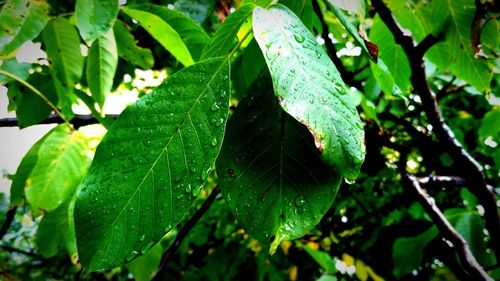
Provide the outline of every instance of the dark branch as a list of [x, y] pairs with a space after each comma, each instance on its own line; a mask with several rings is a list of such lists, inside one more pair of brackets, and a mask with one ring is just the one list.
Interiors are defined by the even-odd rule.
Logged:
[[328, 36], [329, 34], [329, 30], [327, 25], [323, 17], [323, 14], [317, 0], [312, 1], [313, 8], [317, 16], [320, 21], [322, 28], [322, 33], [321, 35], [325, 42], [325, 46], [328, 54], [335, 66], [339, 72], [344, 82], [349, 86], [354, 87], [363, 92], [363, 87], [360, 81], [356, 81], [354, 78], [354, 74], [346, 69], [339, 57], [336, 54], [336, 50], [332, 42]]
[[434, 35], [430, 34], [429, 34], [415, 47], [418, 55], [422, 58], [423, 58], [426, 52], [433, 46], [437, 43], [441, 41], [441, 37], [435, 37]]
[[471, 44], [476, 58], [487, 58], [482, 51], [481, 46], [480, 38], [482, 29], [486, 22], [486, 4], [483, 4], [481, 0], [475, 0], [476, 11], [471, 26]]
[[403, 179], [403, 185], [416, 196], [421, 205], [437, 227], [442, 237], [448, 240], [452, 243], [457, 254], [461, 262], [465, 274], [472, 280], [493, 280], [484, 270], [479, 264], [473, 255], [466, 241], [452, 226], [437, 206], [436, 206], [434, 198], [428, 195], [421, 187], [418, 180], [414, 177], [406, 174]]
[[13, 207], [7, 211], [4, 222], [2, 225], [2, 227], [0, 229], [0, 241], [1, 241], [7, 232], [11, 225], [14, 219], [17, 209], [17, 207]]
[[36, 259], [42, 260], [46, 259], [44, 258], [43, 257], [32, 252], [30, 252], [12, 247], [7, 245], [0, 245], [0, 249], [1, 248], [6, 251], [11, 252], [19, 253]]
[[427, 176], [429, 177], [418, 178], [418, 182], [421, 184], [426, 185], [437, 185], [444, 186], [442, 185], [453, 186], [465, 186], [466, 184], [466, 180], [460, 177], [452, 176]]
[[[75, 115], [69, 122], [77, 129], [80, 127], [93, 124], [97, 124], [100, 122], [96, 118], [90, 115]], [[0, 120], [0, 127], [19, 127], [17, 118], [4, 118]], [[40, 122], [39, 124], [60, 124], [65, 122], [58, 115], [52, 114], [46, 119]], [[118, 116], [116, 115], [107, 115], [107, 117], [114, 119]]]
[[167, 250], [162, 256], [162, 260], [160, 265], [153, 279], [151, 280], [162, 280], [161, 276], [166, 269], [166, 265], [167, 263], [177, 251], [181, 245], [183, 241], [187, 236], [189, 232], [197, 223], [201, 218], [208, 210], [215, 199], [220, 192], [220, 188], [218, 186], [214, 188], [209, 196], [202, 205], [195, 213], [186, 223], [178, 233], [175, 239], [171, 245]]
[[[500, 237], [500, 218], [496, 202], [495, 194], [489, 189], [486, 183], [482, 168], [478, 163], [462, 146], [444, 120], [439, 110], [435, 95], [430, 89], [425, 72], [424, 63], [415, 45], [411, 36], [405, 35], [393, 17], [391, 12], [382, 0], [372, 0], [373, 6], [381, 18], [394, 36], [397, 43], [402, 46], [408, 58], [411, 69], [411, 82], [415, 92], [420, 96], [423, 108], [427, 117], [429, 123], [433, 126], [435, 134], [442, 145], [455, 160], [456, 167], [468, 182], [467, 188], [477, 197], [480, 203], [485, 208], [485, 225], [492, 237]], [[497, 260], [500, 260], [500, 239], [491, 239], [490, 242], [496, 256]]]

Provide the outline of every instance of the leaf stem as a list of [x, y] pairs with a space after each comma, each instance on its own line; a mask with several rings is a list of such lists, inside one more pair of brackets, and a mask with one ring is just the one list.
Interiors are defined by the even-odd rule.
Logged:
[[66, 124], [72, 128], [72, 126], [69, 121], [58, 109], [47, 97], [32, 85], [28, 83], [28, 82], [14, 74], [4, 70], [0, 69], [0, 74], [8, 77], [17, 81], [29, 89], [44, 101]]

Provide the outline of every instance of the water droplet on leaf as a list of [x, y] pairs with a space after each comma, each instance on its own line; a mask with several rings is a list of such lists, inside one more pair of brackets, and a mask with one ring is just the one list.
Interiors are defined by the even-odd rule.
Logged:
[[306, 202], [303, 196], [301, 195], [299, 196], [297, 196], [295, 200], [295, 205], [298, 207], [303, 207], [306, 203]]
[[294, 39], [299, 43], [300, 43], [304, 42], [305, 38], [304, 36], [298, 34], [294, 34]]

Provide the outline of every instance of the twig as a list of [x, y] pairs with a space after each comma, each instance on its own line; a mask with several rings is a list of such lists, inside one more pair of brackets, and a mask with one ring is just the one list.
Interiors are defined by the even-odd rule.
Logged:
[[356, 81], [353, 74], [347, 70], [340, 59], [336, 54], [336, 50], [332, 42], [328, 36], [329, 32], [328, 26], [325, 21], [321, 9], [319, 5], [318, 0], [314, 0], [312, 3], [314, 11], [320, 21], [322, 28], [322, 33], [321, 35], [325, 42], [325, 46], [328, 54], [330, 58], [339, 72], [344, 82], [350, 86], [354, 87], [363, 92], [363, 87], [360, 81]]
[[9, 252], [14, 252], [18, 253], [34, 258], [41, 260], [44, 260], [45, 258], [32, 252], [30, 252], [16, 248], [6, 245], [0, 245], [0, 249], [1, 248]]
[[220, 192], [220, 189], [217, 185], [212, 191], [208, 198], [206, 199], [202, 205], [195, 213], [186, 223], [178, 233], [175, 239], [171, 245], [167, 250], [162, 256], [162, 260], [160, 265], [155, 275], [152, 280], [162, 280], [161, 277], [162, 273], [166, 270], [166, 265], [172, 256], [176, 253], [183, 241], [187, 236], [189, 232], [197, 223], [201, 218], [208, 210], [211, 205], [214, 201], [217, 196]]
[[442, 36], [438, 37], [433, 36], [435, 35], [429, 34], [415, 47], [416, 50], [419, 57], [420, 55], [421, 59], [429, 49], [437, 43], [441, 41], [441, 37]]
[[4, 70], [0, 69], [0, 74], [8, 77], [12, 79], [17, 81], [29, 89], [35, 94], [43, 100], [63, 121], [69, 125], [70, 125], [69, 121], [66, 118], [58, 109], [46, 96], [33, 86], [23, 79], [19, 77], [16, 75]]
[[476, 11], [475, 12], [474, 18], [471, 25], [471, 44], [474, 51], [475, 58], [487, 58], [482, 51], [481, 46], [480, 38], [482, 30], [486, 22], [486, 5], [480, 0], [475, 0]]
[[421, 187], [418, 180], [413, 176], [406, 174], [403, 179], [403, 185], [407, 187], [417, 198], [420, 203], [437, 227], [442, 237], [450, 241], [453, 245], [456, 252], [460, 259], [465, 274], [469, 275], [471, 280], [493, 280], [484, 270], [479, 264], [473, 255], [465, 239], [455, 230], [437, 206], [434, 199], [425, 192]]
[[456, 161], [456, 165], [463, 173], [464, 178], [467, 179], [469, 191], [476, 196], [485, 210], [485, 225], [491, 236], [496, 238], [490, 240], [491, 245], [497, 259], [500, 260], [500, 239], [495, 239], [500, 236], [500, 218], [496, 204], [496, 199], [495, 195], [488, 187], [486, 183], [482, 168], [474, 158], [464, 149], [442, 117], [438, 107], [435, 95], [430, 89], [425, 72], [424, 63], [420, 54], [417, 50], [412, 37], [403, 33], [403, 32], [393, 17], [391, 12], [382, 0], [373, 0], [372, 5], [391, 32], [395, 38], [395, 40], [404, 50], [408, 58], [412, 72], [410, 80], [415, 91], [420, 96], [424, 111], [430, 124], [431, 124], [438, 139]]
[[4, 222], [2, 225], [2, 227], [0, 229], [0, 241], [1, 241], [7, 232], [11, 225], [14, 219], [17, 209], [17, 207], [12, 207], [7, 211]]
[[[96, 118], [90, 115], [75, 115], [69, 122], [73, 125], [76, 130], [80, 127], [88, 125], [100, 123]], [[59, 124], [65, 122], [60, 116], [52, 114], [46, 119], [40, 122], [39, 124]], [[17, 127], [19, 126], [17, 118], [4, 118], [0, 120], [0, 127]], [[119, 115], [108, 115], [106, 116], [114, 119]]]
[[466, 180], [460, 177], [454, 176], [427, 176], [429, 177], [425, 177], [419, 178], [417, 179], [420, 184], [427, 185], [438, 185], [465, 186], [466, 184]]

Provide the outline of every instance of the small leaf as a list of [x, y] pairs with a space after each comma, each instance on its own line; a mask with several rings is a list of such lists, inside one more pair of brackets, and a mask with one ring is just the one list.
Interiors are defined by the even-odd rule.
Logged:
[[331, 206], [340, 183], [341, 176], [323, 163], [314, 145], [314, 141], [307, 129], [281, 109], [272, 91], [272, 84], [269, 77], [257, 81], [240, 104], [228, 123], [228, 129], [221, 153], [217, 160], [217, 169], [222, 193], [239, 222], [256, 238], [267, 242], [274, 237], [270, 252], [274, 252], [281, 241], [294, 239], [302, 236], [312, 229]]
[[119, 2], [118, 0], [77, 0], [76, 2], [75, 13], [77, 21], [77, 26], [83, 39], [90, 44], [96, 39], [106, 34], [110, 30], [114, 23], [118, 14]]
[[41, 32], [48, 20], [48, 5], [46, 1], [36, 0], [8, 0], [3, 6], [0, 15], [0, 57], [4, 57], [12, 53], [25, 42], [34, 39]]
[[[13, 74], [22, 79], [25, 80], [27, 79], [29, 75], [29, 71], [31, 68], [31, 64], [27, 63], [20, 63], [15, 59], [17, 58], [10, 58], [12, 59], [4, 60], [0, 65], [0, 69], [8, 72]], [[2, 75], [0, 75], [0, 85], [10, 82], [12, 79], [6, 76]]]
[[335, 6], [343, 9], [350, 12], [362, 15], [364, 15], [364, 11], [365, 5], [364, 0], [328, 0], [331, 4]]
[[355, 107], [355, 97], [347, 93], [346, 86], [341, 79], [337, 70], [315, 38], [292, 12], [287, 8], [281, 5], [273, 5], [268, 11], [258, 7], [254, 9], [253, 20], [254, 35], [264, 55], [273, 80], [275, 94], [281, 99], [280, 104], [284, 110], [306, 126], [314, 136], [316, 146], [324, 161], [336, 169], [349, 180], [354, 180], [359, 172], [360, 167], [364, 159], [365, 147], [363, 141], [364, 136], [363, 127]]
[[88, 164], [87, 145], [86, 141], [78, 131], [71, 131], [69, 127], [65, 124], [61, 124], [49, 132], [47, 138], [45, 138], [38, 151], [38, 159], [26, 182], [25, 191], [27, 199], [36, 215], [42, 211], [49, 212], [57, 208], [66, 201], [70, 199], [85, 174]]
[[131, 274], [132, 273], [134, 280], [141, 281], [150, 281], [154, 276], [160, 264], [162, 255], [163, 253], [163, 249], [161, 243], [158, 243], [149, 250], [143, 255], [134, 260], [130, 263], [125, 266]]
[[193, 59], [186, 45], [178, 33], [166, 22], [158, 16], [151, 13], [135, 9], [124, 7], [122, 11], [134, 19], [154, 38], [168, 51], [185, 66], [188, 66], [194, 63]]
[[201, 57], [202, 59], [226, 55], [235, 47], [238, 41], [237, 34], [240, 28], [246, 21], [250, 20], [250, 16], [255, 6], [252, 4], [247, 4], [240, 7], [234, 12], [229, 15], [225, 20], [222, 26], [212, 37], [203, 51]]
[[[74, 84], [80, 81], [83, 71], [84, 59], [80, 51], [80, 40], [75, 27], [66, 20], [62, 18], [54, 18], [46, 26], [43, 32], [43, 39], [48, 58], [51, 63], [51, 70], [54, 75], [60, 82], [62, 87], [66, 89], [70, 89], [73, 88]], [[65, 99], [65, 96], [59, 96], [60, 101]]]
[[[396, 277], [401, 277], [404, 275], [409, 273], [420, 265], [422, 261], [423, 253], [425, 246], [433, 239], [437, 236], [438, 232], [437, 228], [433, 226], [426, 231], [414, 237], [405, 237], [396, 239], [393, 245], [392, 257], [394, 266], [393, 272]], [[411, 252], [411, 255], [407, 254]]]
[[88, 55], [86, 72], [88, 85], [94, 99], [101, 108], [102, 108], [107, 96], [111, 90], [113, 84], [113, 80], [116, 70], [118, 62], [118, 56], [115, 38], [112, 29], [108, 33], [96, 39], [90, 49]]
[[180, 12], [163, 6], [149, 4], [147, 5], [134, 6], [134, 9], [142, 10], [156, 15], [171, 26], [180, 36], [188, 48], [193, 59], [197, 61], [200, 57], [202, 51], [208, 42], [209, 38], [205, 31], [193, 20]]
[[328, 253], [318, 250], [316, 250], [312, 248], [307, 245], [304, 245], [304, 249], [327, 273], [333, 274], [337, 272], [337, 271], [334, 260], [333, 259]]
[[124, 23], [120, 21], [116, 21], [113, 28], [116, 41], [118, 55], [127, 61], [144, 69], [150, 69], [154, 64], [154, 58], [150, 49], [140, 47], [137, 45], [134, 37], [127, 28]]
[[[182, 70], [171, 76], [151, 94], [145, 96], [127, 108], [114, 123], [98, 147], [91, 167], [81, 186], [75, 209], [75, 223], [80, 260], [83, 266], [91, 271], [108, 269], [130, 261], [141, 253], [142, 249], [157, 242], [182, 219], [191, 206], [207, 178], [205, 174], [210, 170], [220, 149], [227, 119], [230, 92], [229, 67], [227, 60], [214, 59], [201, 62]], [[212, 109], [213, 104], [219, 106], [217, 110]]]

